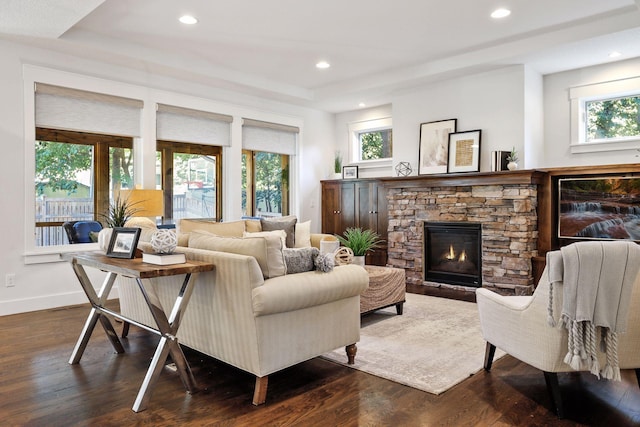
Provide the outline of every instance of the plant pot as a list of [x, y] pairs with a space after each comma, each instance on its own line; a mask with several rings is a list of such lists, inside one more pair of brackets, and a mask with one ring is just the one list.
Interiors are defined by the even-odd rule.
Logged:
[[512, 170], [516, 170], [518, 167], [518, 163], [514, 162], [510, 162], [507, 164], [507, 168], [512, 171]]
[[342, 174], [341, 172], [337, 172], [333, 174], [333, 179], [342, 179]]
[[364, 267], [365, 263], [365, 256], [354, 256], [353, 258], [353, 262], [351, 262], [355, 265], [358, 265]]

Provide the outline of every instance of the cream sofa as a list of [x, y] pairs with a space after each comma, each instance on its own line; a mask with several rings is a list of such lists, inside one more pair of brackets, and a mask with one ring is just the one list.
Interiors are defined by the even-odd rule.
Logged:
[[[185, 253], [188, 259], [211, 262], [216, 266], [213, 271], [200, 274], [178, 333], [179, 343], [256, 375], [253, 405], [265, 403], [268, 375], [345, 345], [350, 364], [355, 356], [355, 343], [359, 341], [360, 321], [359, 296], [368, 286], [368, 275], [362, 267], [351, 265], [340, 266], [327, 273], [312, 271], [266, 278], [256, 258], [232, 253], [185, 247], [178, 247], [176, 251]], [[147, 325], [156, 326], [133, 279], [119, 277], [118, 282], [121, 310], [123, 314]], [[150, 280], [149, 285], [155, 288], [165, 308], [170, 307], [184, 279], [181, 275]], [[144, 252], [151, 249], [149, 243], [143, 242], [138, 245]], [[314, 241], [319, 242], [321, 236], [314, 236]]]

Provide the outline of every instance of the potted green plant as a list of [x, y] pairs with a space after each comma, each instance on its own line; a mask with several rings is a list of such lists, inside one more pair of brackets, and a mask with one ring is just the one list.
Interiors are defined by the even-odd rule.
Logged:
[[142, 209], [139, 209], [134, 206], [139, 203], [131, 203], [126, 199], [122, 199], [118, 194], [110, 205], [107, 214], [101, 214], [105, 221], [106, 228], [124, 227], [125, 223], [136, 213]]
[[343, 236], [336, 236], [342, 245], [351, 249], [354, 254], [354, 264], [364, 265], [364, 258], [367, 253], [378, 247], [382, 241], [378, 234], [369, 229], [364, 229], [357, 227], [359, 228], [347, 228], [343, 234]]
[[334, 157], [334, 177], [338, 179], [343, 177], [342, 176], [342, 156], [340, 151], [336, 151]]
[[518, 159], [519, 161], [517, 150], [516, 152], [515, 147], [514, 146], [506, 159], [508, 162], [507, 167], [509, 170], [513, 170], [517, 169], [518, 165]]

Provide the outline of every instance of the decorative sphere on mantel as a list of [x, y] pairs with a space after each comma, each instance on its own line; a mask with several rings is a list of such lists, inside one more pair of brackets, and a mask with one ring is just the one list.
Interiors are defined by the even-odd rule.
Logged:
[[398, 177], [400, 177], [409, 176], [412, 172], [411, 164], [408, 162], [400, 162], [395, 166], [395, 170]]
[[169, 229], [159, 229], [153, 233], [150, 243], [153, 249], [157, 253], [164, 253], [169, 254], [173, 252], [177, 246], [177, 234], [173, 231]]

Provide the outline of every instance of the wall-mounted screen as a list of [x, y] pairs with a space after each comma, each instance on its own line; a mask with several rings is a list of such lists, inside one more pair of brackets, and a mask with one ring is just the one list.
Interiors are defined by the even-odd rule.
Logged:
[[640, 178], [622, 177], [600, 177], [580, 179], [559, 179], [559, 215], [558, 234], [559, 238], [584, 239], [630, 239], [640, 241]]

